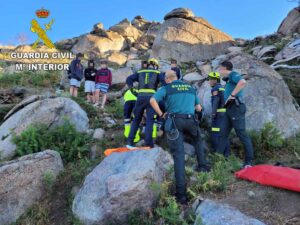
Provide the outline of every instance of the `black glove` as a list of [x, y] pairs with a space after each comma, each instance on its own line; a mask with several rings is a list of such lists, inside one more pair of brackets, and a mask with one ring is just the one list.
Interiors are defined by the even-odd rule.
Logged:
[[203, 111], [198, 112], [197, 110], [195, 114], [196, 115], [196, 119], [199, 121], [201, 121], [203, 116]]

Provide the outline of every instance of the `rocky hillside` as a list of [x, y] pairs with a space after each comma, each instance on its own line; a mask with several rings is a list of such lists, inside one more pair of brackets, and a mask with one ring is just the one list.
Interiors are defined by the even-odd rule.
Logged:
[[[142, 60], [151, 57], [159, 58], [162, 72], [170, 69], [170, 58], [177, 59], [182, 69], [185, 81], [191, 83], [196, 89], [206, 112], [201, 127], [206, 151], [210, 154], [211, 148], [209, 137], [210, 89], [206, 78], [209, 72], [216, 70], [222, 60], [228, 59], [232, 61], [236, 70], [242, 73], [248, 84], [245, 93], [248, 107], [247, 124], [255, 149], [256, 164], [274, 164], [278, 162], [290, 167], [300, 167], [300, 59], [300, 17], [299, 8], [293, 9], [282, 23], [276, 33], [251, 40], [235, 39], [215, 28], [204, 19], [196, 16], [190, 9], [179, 8], [165, 15], [162, 23], [148, 21], [141, 16], [137, 16], [130, 22], [127, 18], [106, 30], [102, 23], [95, 24], [90, 33], [57, 42], [57, 51], [84, 52], [87, 57], [96, 59], [107, 58], [113, 73], [113, 84], [106, 109], [102, 111], [85, 102], [84, 91], [80, 89], [78, 98], [71, 98], [68, 93], [68, 80], [65, 73], [51, 72], [14, 72], [14, 63], [21, 61], [9, 59], [9, 53], [15, 51], [22, 52], [33, 51], [30, 46], [8, 47], [0, 55], [0, 211], [0, 225], [15, 224], [43, 224], [48, 225], [89, 224], [170, 225], [206, 224], [211, 225], [257, 225], [300, 225], [300, 196], [296, 193], [238, 180], [234, 176], [234, 172], [239, 170], [243, 153], [241, 145], [234, 133], [231, 138], [232, 156], [227, 160], [220, 156], [208, 154], [213, 170], [208, 174], [194, 172], [196, 162], [194, 149], [187, 138], [184, 144], [186, 156], [186, 171], [190, 203], [186, 206], [178, 205], [173, 197], [174, 191], [174, 180], [173, 161], [163, 136], [156, 139], [156, 148], [146, 151], [137, 151], [104, 156], [104, 149], [124, 146], [123, 129], [122, 94], [126, 89], [125, 78], [139, 68]], [[44, 46], [39, 46], [38, 51], [47, 52]]]

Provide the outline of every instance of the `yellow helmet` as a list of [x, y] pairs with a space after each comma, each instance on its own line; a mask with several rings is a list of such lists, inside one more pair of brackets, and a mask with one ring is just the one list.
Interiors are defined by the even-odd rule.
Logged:
[[159, 61], [157, 59], [153, 58], [152, 58], [148, 60], [148, 63], [154, 65], [158, 66], [159, 68]]
[[209, 73], [208, 77], [211, 78], [216, 79], [220, 79], [220, 74], [217, 72], [213, 72]]

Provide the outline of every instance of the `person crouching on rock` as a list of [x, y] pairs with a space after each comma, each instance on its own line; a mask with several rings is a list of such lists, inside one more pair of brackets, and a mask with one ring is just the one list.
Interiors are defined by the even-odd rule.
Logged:
[[90, 103], [95, 103], [95, 80], [97, 71], [95, 68], [95, 64], [93, 60], [89, 60], [88, 64], [88, 68], [84, 70], [85, 84], [85, 92], [87, 95], [87, 101]]
[[70, 69], [71, 74], [70, 75], [70, 92], [71, 96], [77, 97], [78, 93], [78, 88], [80, 87], [80, 83], [83, 78], [83, 65], [82, 67], [81, 61], [84, 56], [82, 53], [78, 53], [76, 56], [76, 58], [71, 62]]
[[111, 87], [112, 81], [112, 74], [107, 65], [108, 64], [106, 60], [101, 60], [101, 66], [100, 70], [97, 71], [95, 82], [96, 82], [95, 102], [95, 106], [98, 106], [99, 104], [100, 92], [103, 96], [101, 108], [103, 110], [107, 100], [107, 95], [110, 85]]

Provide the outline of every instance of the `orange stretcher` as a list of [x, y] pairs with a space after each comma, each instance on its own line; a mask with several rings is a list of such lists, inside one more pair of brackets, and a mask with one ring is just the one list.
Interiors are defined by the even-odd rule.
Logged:
[[148, 147], [138, 147], [134, 148], [120, 147], [121, 148], [108, 149], [104, 151], [105, 156], [108, 156], [113, 153], [120, 153], [133, 151], [142, 150], [149, 150], [152, 148]]

